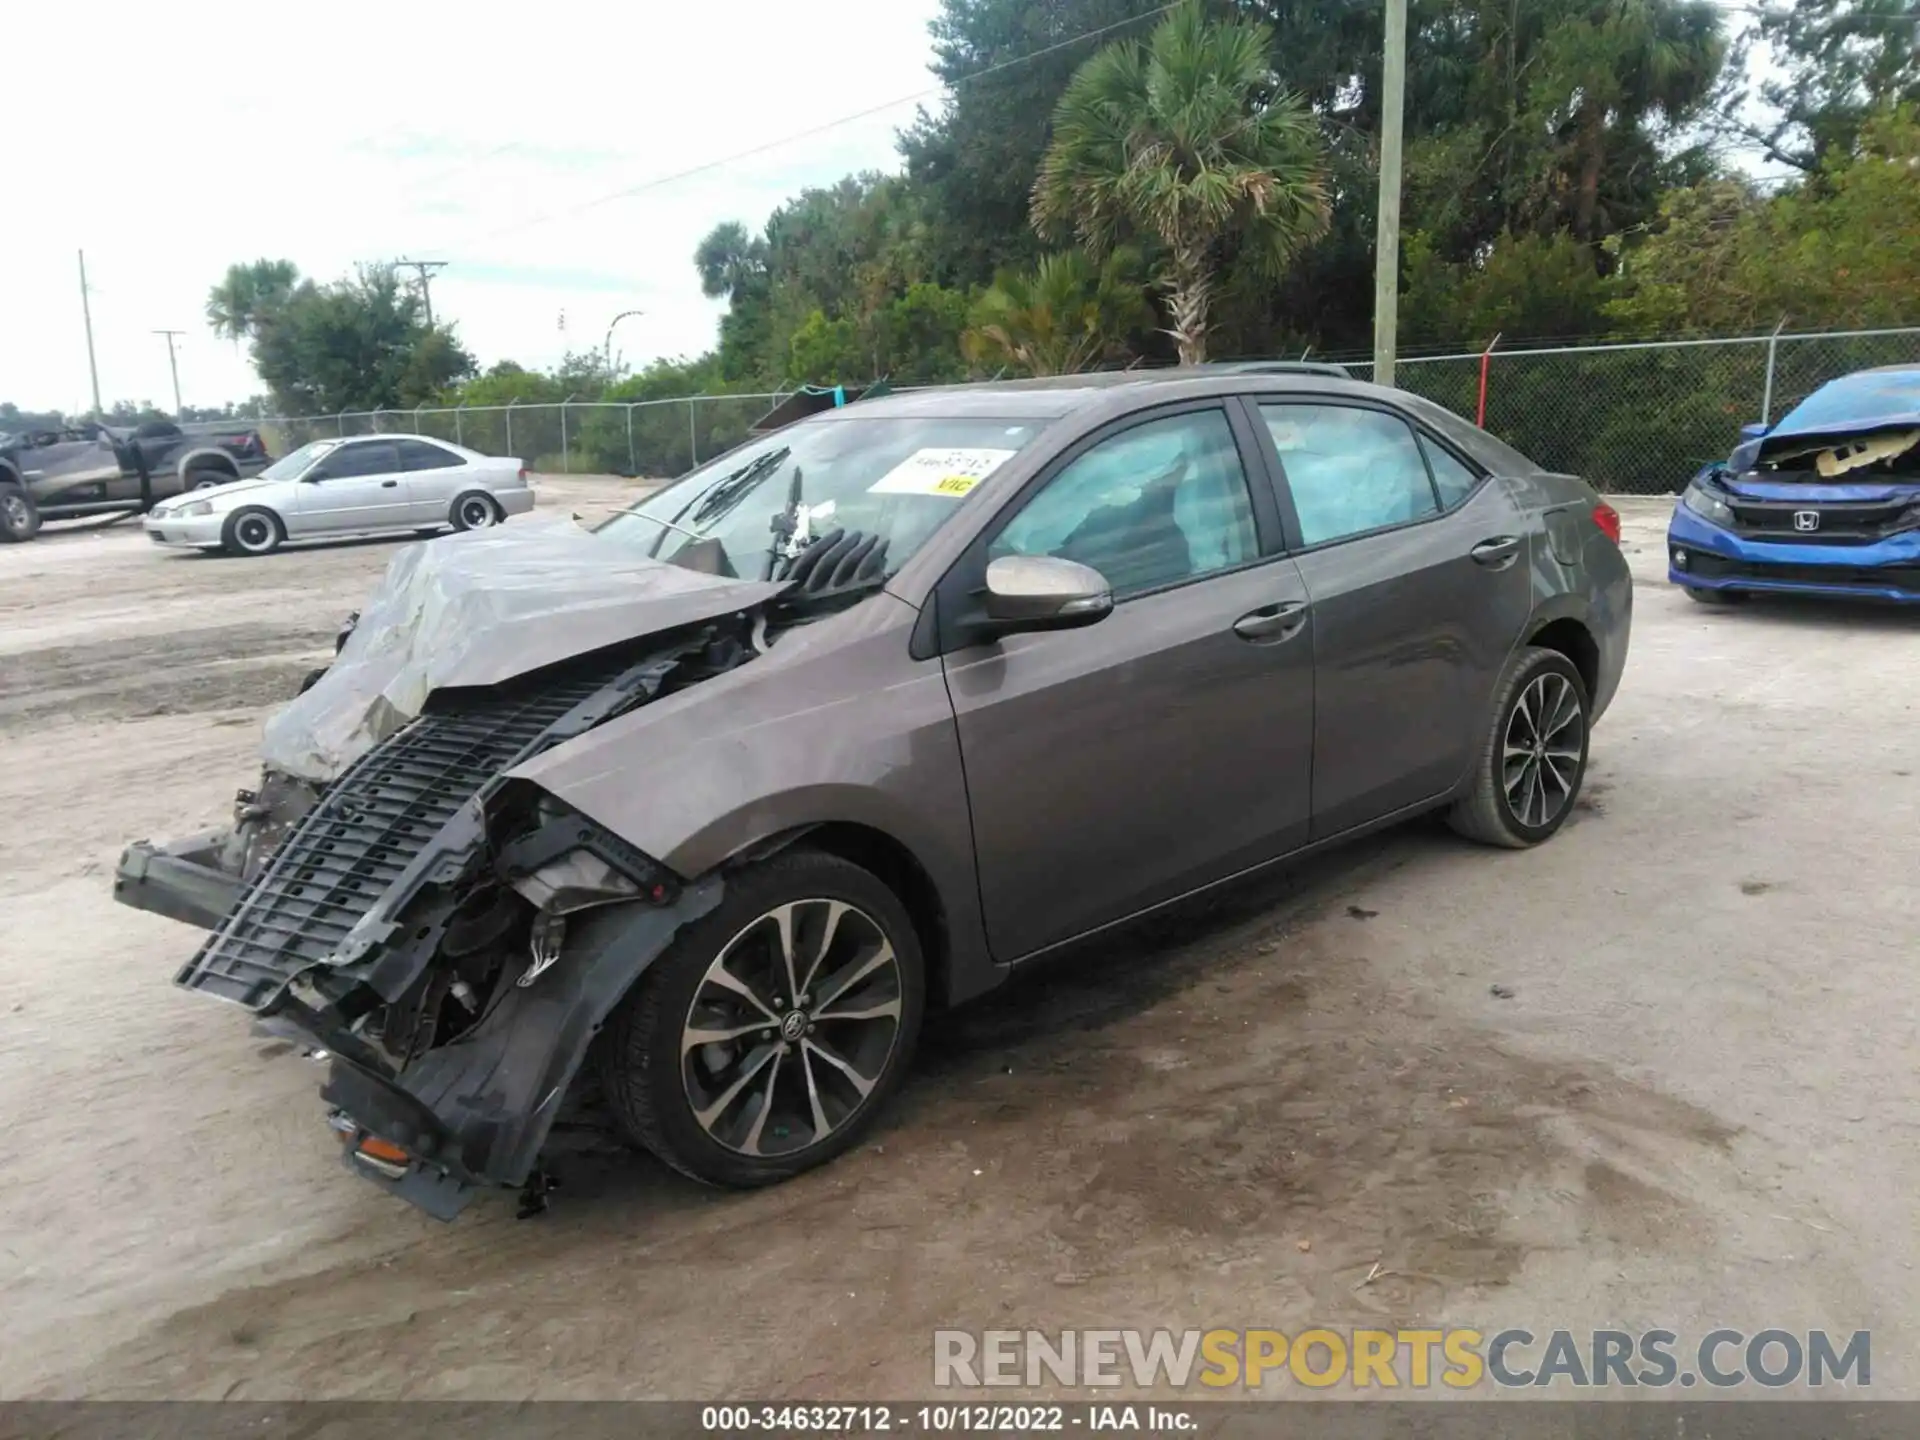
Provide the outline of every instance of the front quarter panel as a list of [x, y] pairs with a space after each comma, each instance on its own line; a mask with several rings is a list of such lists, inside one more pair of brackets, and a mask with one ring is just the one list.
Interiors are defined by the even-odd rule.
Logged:
[[512, 775], [535, 783], [691, 881], [772, 838], [806, 826], [844, 822], [877, 830], [909, 850], [938, 893], [945, 927], [948, 996], [955, 1000], [991, 987], [999, 976], [987, 955], [975, 876], [971, 824], [953, 711], [940, 663], [910, 659], [907, 643], [918, 612], [884, 592], [839, 615], [787, 632], [766, 654], [725, 675], [622, 716], [517, 768]]

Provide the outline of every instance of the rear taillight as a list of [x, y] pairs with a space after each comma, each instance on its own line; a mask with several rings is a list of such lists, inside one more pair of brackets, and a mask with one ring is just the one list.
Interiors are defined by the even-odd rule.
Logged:
[[518, 479], [520, 484], [524, 486], [528, 483], [529, 477], [529, 471], [527, 467], [523, 465], [518, 469]]
[[1621, 542], [1621, 519], [1619, 513], [1610, 505], [1602, 501], [1597, 503], [1592, 513], [1595, 524], [1608, 539], [1617, 545]]

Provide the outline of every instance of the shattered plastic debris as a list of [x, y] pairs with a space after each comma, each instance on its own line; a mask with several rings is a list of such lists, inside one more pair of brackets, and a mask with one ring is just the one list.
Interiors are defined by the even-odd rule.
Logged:
[[534, 515], [502, 527], [464, 532], [406, 546], [396, 555], [328, 672], [267, 722], [261, 752], [266, 766], [299, 778], [326, 784], [368, 750], [418, 716], [436, 689], [487, 686], [616, 644], [748, 609], [782, 591], [783, 585], [716, 577], [650, 559], [637, 546], [594, 536], [568, 519]]

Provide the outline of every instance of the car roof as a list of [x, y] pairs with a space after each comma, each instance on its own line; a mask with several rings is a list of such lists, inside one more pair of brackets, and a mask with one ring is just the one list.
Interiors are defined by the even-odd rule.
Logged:
[[316, 437], [316, 441], [330, 441], [336, 444], [361, 444], [379, 442], [390, 442], [406, 439], [423, 441], [463, 455], [478, 455], [478, 453], [454, 442], [435, 437], [405, 432], [385, 433], [339, 437]]
[[1184, 394], [1252, 393], [1281, 388], [1290, 392], [1403, 399], [1403, 393], [1348, 379], [1325, 368], [1271, 362], [1263, 364], [1230, 364], [1100, 372], [900, 390], [812, 417], [831, 420], [886, 417], [979, 417], [1057, 419], [1093, 405], [1137, 393], [1142, 400], [1161, 393], [1172, 399]]

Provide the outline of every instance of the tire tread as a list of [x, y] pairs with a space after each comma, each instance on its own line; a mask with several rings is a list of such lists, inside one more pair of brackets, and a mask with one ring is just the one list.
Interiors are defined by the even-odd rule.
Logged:
[[[1560, 651], [1528, 645], [1514, 655], [1495, 693], [1490, 723], [1476, 759], [1473, 786], [1447, 811], [1447, 822], [1454, 832], [1471, 841], [1497, 848], [1528, 849], [1541, 841], [1516, 832], [1508, 823], [1505, 808], [1495, 780], [1497, 753], [1503, 743], [1509, 711], [1518, 692], [1545, 669], [1559, 669], [1574, 683], [1587, 718], [1590, 744], [1590, 697], [1576, 667]], [[1579, 785], [1569, 801], [1569, 811], [1578, 797]]]

